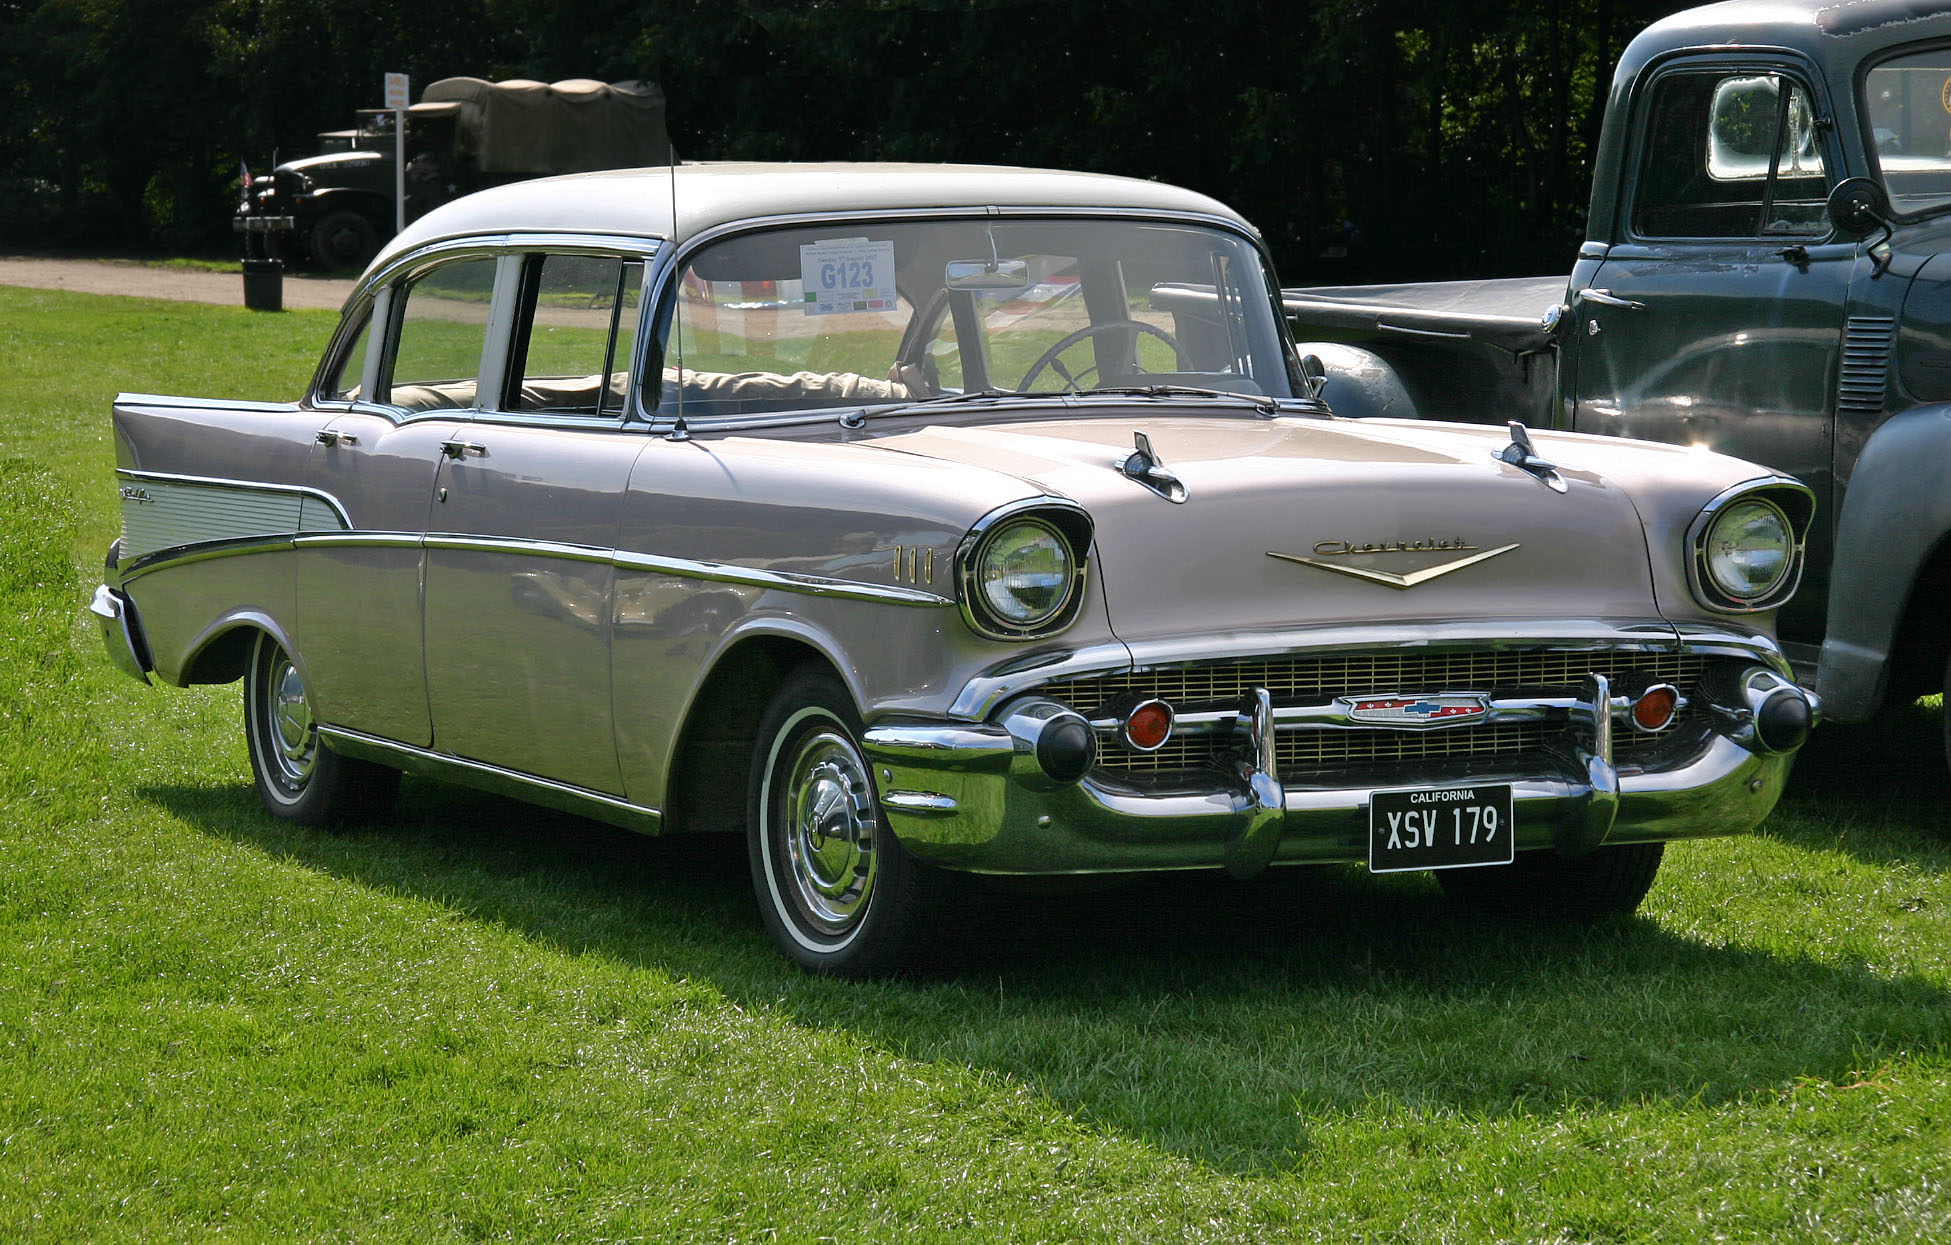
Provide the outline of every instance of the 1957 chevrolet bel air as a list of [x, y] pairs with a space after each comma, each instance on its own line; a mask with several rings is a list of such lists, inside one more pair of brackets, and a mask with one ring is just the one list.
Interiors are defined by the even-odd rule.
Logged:
[[911, 961], [958, 874], [1059, 875], [1359, 862], [1376, 871], [1432, 869], [1461, 903], [1583, 915], [1636, 908], [1671, 838], [1746, 831], [1770, 812], [1817, 707], [1791, 680], [1770, 625], [1799, 578], [1811, 495], [1796, 482], [1717, 454], [1568, 434], [1334, 416], [1319, 400], [1320, 368], [1292, 350], [1269, 262], [1252, 227], [1213, 199], [1154, 183], [1054, 172], [961, 167], [715, 165], [586, 175], [490, 190], [424, 216], [379, 256], [351, 299], [307, 394], [291, 405], [121, 395], [113, 413], [123, 525], [93, 606], [118, 665], [174, 685], [241, 680], [256, 788], [270, 814], [309, 825], [382, 811], [402, 771], [486, 787], [649, 832], [744, 832], [763, 925], [783, 954], [814, 971], [873, 974]]

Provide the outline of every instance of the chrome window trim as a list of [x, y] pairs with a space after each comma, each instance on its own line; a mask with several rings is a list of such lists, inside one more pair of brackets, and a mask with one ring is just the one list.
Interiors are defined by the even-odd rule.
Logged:
[[[1262, 272], [1271, 278], [1274, 268], [1263, 239], [1250, 225], [1222, 215], [1167, 209], [1147, 209], [1044, 206], [945, 206], [937, 207], [881, 208], [844, 212], [812, 212], [753, 217], [713, 226], [657, 253], [646, 273], [644, 313], [639, 316], [639, 344], [633, 364], [640, 370], [649, 357], [654, 334], [672, 300], [665, 297], [667, 286], [674, 291], [674, 273], [700, 249], [734, 235], [808, 226], [974, 219], [1055, 219], [1140, 221], [1213, 227], [1245, 240], [1261, 258]], [[755, 421], [748, 415], [696, 418], [685, 416], [686, 428], [694, 432], [732, 430], [763, 426], [788, 426], [819, 415], [818, 423], [836, 419], [849, 408], [826, 408], [781, 412], [777, 417]], [[636, 383], [638, 401], [628, 409], [631, 421], [646, 423], [657, 434], [672, 432], [677, 417], [654, 412], [648, 405], [648, 387]], [[1285, 323], [1276, 301], [1274, 314], [1277, 325]]]
[[474, 410], [482, 413], [501, 410], [506, 397], [507, 365], [520, 295], [525, 256], [520, 252], [497, 253], [489, 316], [484, 336], [481, 359], [477, 367], [477, 381]]
[[[1689, 587], [1697, 603], [1717, 613], [1733, 615], [1750, 614], [1772, 609], [1787, 601], [1798, 590], [1806, 564], [1806, 546], [1816, 507], [1814, 492], [1799, 481], [1787, 476], [1772, 475], [1744, 481], [1724, 490], [1706, 503], [1687, 528], [1685, 562]], [[1731, 505], [1754, 493], [1786, 491], [1801, 497], [1805, 510], [1799, 522], [1787, 509], [1777, 506], [1790, 528], [1793, 539], [1790, 568], [1780, 583], [1763, 596], [1744, 601], [1715, 587], [1705, 567], [1707, 553], [1705, 541], [1716, 517]]]
[[430, 262], [469, 252], [498, 255], [514, 250], [525, 253], [543, 249], [567, 253], [626, 254], [650, 260], [668, 247], [668, 241], [657, 236], [567, 231], [513, 231], [462, 235], [431, 241], [394, 257], [368, 277], [361, 290], [392, 286], [406, 273], [416, 273]]

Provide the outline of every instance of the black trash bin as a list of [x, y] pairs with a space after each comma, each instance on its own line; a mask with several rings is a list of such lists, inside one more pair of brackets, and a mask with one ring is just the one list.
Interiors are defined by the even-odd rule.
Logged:
[[244, 258], [242, 262], [245, 307], [255, 311], [282, 311], [282, 283], [284, 271], [283, 260], [275, 258], [264, 259]]

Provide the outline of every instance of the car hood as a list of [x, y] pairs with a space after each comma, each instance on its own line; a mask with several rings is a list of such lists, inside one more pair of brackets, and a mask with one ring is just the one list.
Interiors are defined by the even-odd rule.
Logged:
[[[1507, 438], [1498, 430], [1432, 425], [1385, 427], [1338, 420], [1098, 419], [927, 428], [880, 443], [887, 447], [1014, 474], [1046, 493], [1081, 502], [1095, 519], [1094, 573], [1114, 630], [1125, 641], [1304, 626], [1504, 619], [1659, 619], [1641, 517], [1625, 491], [1593, 471], [1563, 470], [1564, 493], [1492, 456]], [[1162, 466], [1184, 485], [1185, 501], [1177, 504], [1116, 470], [1142, 431]]]

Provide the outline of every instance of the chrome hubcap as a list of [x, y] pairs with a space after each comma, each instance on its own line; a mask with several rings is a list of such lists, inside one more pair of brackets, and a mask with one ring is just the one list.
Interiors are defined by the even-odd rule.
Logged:
[[798, 908], [818, 928], [829, 934], [843, 934], [862, 917], [871, 895], [878, 862], [875, 843], [878, 827], [867, 768], [849, 740], [837, 732], [823, 729], [809, 736], [799, 747], [790, 768], [783, 809], [788, 879]]
[[293, 790], [301, 788], [309, 778], [317, 759], [317, 735], [315, 721], [297, 671], [287, 655], [279, 651], [271, 662], [264, 688], [271, 758], [283, 785]]

